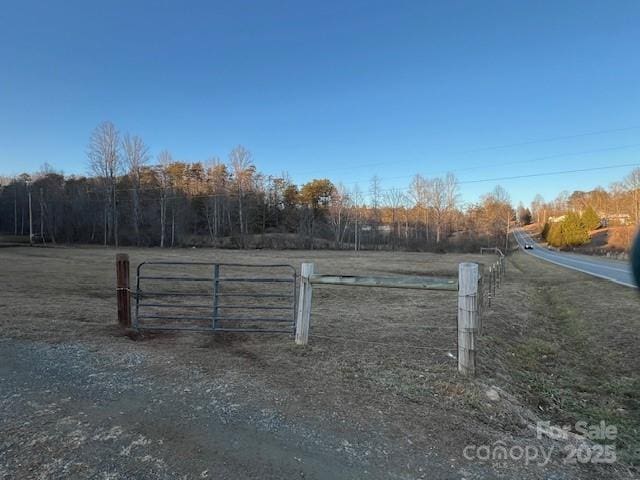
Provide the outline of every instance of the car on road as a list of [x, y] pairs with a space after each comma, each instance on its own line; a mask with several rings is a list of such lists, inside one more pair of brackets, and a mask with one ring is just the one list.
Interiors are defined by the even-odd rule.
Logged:
[[524, 246], [525, 251], [527, 249], [533, 249], [533, 245], [528, 243], [527, 242]]

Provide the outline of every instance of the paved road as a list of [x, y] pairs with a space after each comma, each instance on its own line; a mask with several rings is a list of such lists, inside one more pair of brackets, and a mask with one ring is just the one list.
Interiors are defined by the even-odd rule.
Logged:
[[[540, 246], [533, 240], [529, 234], [521, 230], [517, 230], [513, 232], [516, 239], [525, 252], [534, 256], [558, 265], [585, 273], [594, 276], [606, 279], [616, 283], [630, 287], [635, 287], [635, 282], [632, 275], [630, 265], [625, 262], [603, 258], [563, 252], [558, 252], [549, 250]], [[525, 243], [532, 244], [534, 249], [528, 250], [524, 250]]]

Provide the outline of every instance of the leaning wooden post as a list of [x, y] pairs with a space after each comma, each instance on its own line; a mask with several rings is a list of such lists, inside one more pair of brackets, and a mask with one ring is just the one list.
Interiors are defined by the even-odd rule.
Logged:
[[131, 327], [130, 276], [130, 264], [128, 254], [121, 253], [116, 255], [116, 285], [118, 322], [122, 327], [127, 328]]
[[296, 327], [295, 342], [299, 345], [306, 345], [308, 341], [312, 300], [312, 285], [308, 279], [314, 272], [314, 263], [303, 263], [301, 267], [300, 286]]
[[465, 375], [474, 375], [476, 371], [476, 336], [478, 329], [478, 265], [474, 263], [463, 263], [459, 264], [458, 286], [459, 284], [458, 295], [458, 371]]

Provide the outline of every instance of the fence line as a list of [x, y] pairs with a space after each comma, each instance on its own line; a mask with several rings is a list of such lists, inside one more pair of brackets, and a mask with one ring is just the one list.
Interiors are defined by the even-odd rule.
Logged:
[[[486, 269], [484, 264], [470, 263], [459, 263], [457, 279], [437, 277], [407, 276], [395, 276], [323, 275], [316, 273], [314, 263], [303, 263], [301, 268], [299, 296], [295, 321], [295, 343], [305, 346], [308, 342], [313, 292], [313, 287], [324, 285], [412, 289], [458, 292], [457, 327], [431, 326], [422, 326], [426, 328], [456, 329], [458, 344], [458, 371], [466, 375], [474, 375], [476, 371], [477, 337], [482, 334], [482, 319], [486, 300], [489, 306], [506, 275], [506, 264], [505, 257], [500, 250], [483, 248], [483, 250], [491, 250], [499, 254], [499, 258]], [[118, 320], [121, 326], [129, 329], [132, 323], [131, 306], [131, 295], [129, 281], [129, 260], [127, 254], [118, 254], [116, 261], [117, 280], [116, 287], [118, 306]], [[379, 342], [345, 338], [344, 341], [365, 343], [383, 346], [399, 346], [418, 349], [446, 351], [450, 349]], [[315, 335], [320, 338], [342, 340], [342, 337]], [[229, 329], [228, 331], [253, 331], [255, 330]], [[243, 281], [253, 280], [242, 277]], [[136, 300], [140, 300], [137, 293]]]
[[[479, 265], [474, 263], [459, 263], [458, 280], [449, 278], [400, 276], [396, 277], [382, 276], [354, 276], [322, 275], [316, 272], [314, 263], [303, 263], [301, 270], [301, 283], [299, 292], [298, 313], [296, 324], [296, 343], [303, 346], [308, 343], [313, 287], [325, 285], [394, 288], [447, 291], [458, 292], [458, 319], [456, 328], [458, 333], [458, 371], [466, 375], [473, 375], [476, 371], [476, 337], [480, 331], [480, 307], [483, 303], [483, 285]], [[369, 342], [359, 339], [353, 339], [349, 341]]]
[[487, 284], [485, 285], [483, 280], [483, 291], [486, 287], [486, 291], [483, 297], [483, 301], [486, 296], [488, 306], [491, 306], [493, 300], [496, 296], [496, 289], [499, 288], [506, 277], [506, 261], [504, 256], [499, 256], [497, 260], [489, 266], [486, 278]]

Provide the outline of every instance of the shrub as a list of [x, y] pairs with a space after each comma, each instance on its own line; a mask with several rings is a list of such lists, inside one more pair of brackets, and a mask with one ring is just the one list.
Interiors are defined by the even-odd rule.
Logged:
[[581, 217], [581, 221], [585, 228], [589, 231], [593, 230], [599, 227], [601, 222], [599, 217], [593, 207], [589, 206], [583, 213]]
[[546, 240], [547, 240], [548, 232], [549, 234], [550, 224], [547, 222], [546, 222], [543, 227], [541, 234], [542, 238]]
[[551, 223], [553, 224], [548, 224], [547, 233], [545, 238], [548, 243], [553, 246], [558, 247], [563, 246], [563, 239], [561, 223]]
[[566, 215], [565, 219], [560, 222], [549, 224], [545, 224], [543, 231], [543, 236], [550, 245], [557, 247], [578, 246], [588, 242], [589, 238], [588, 230], [583, 223], [580, 216], [572, 212]]
[[571, 211], [561, 223], [562, 237], [563, 246], [577, 246], [582, 245], [588, 242], [590, 238], [588, 232], [588, 230], [582, 222], [580, 215]]

